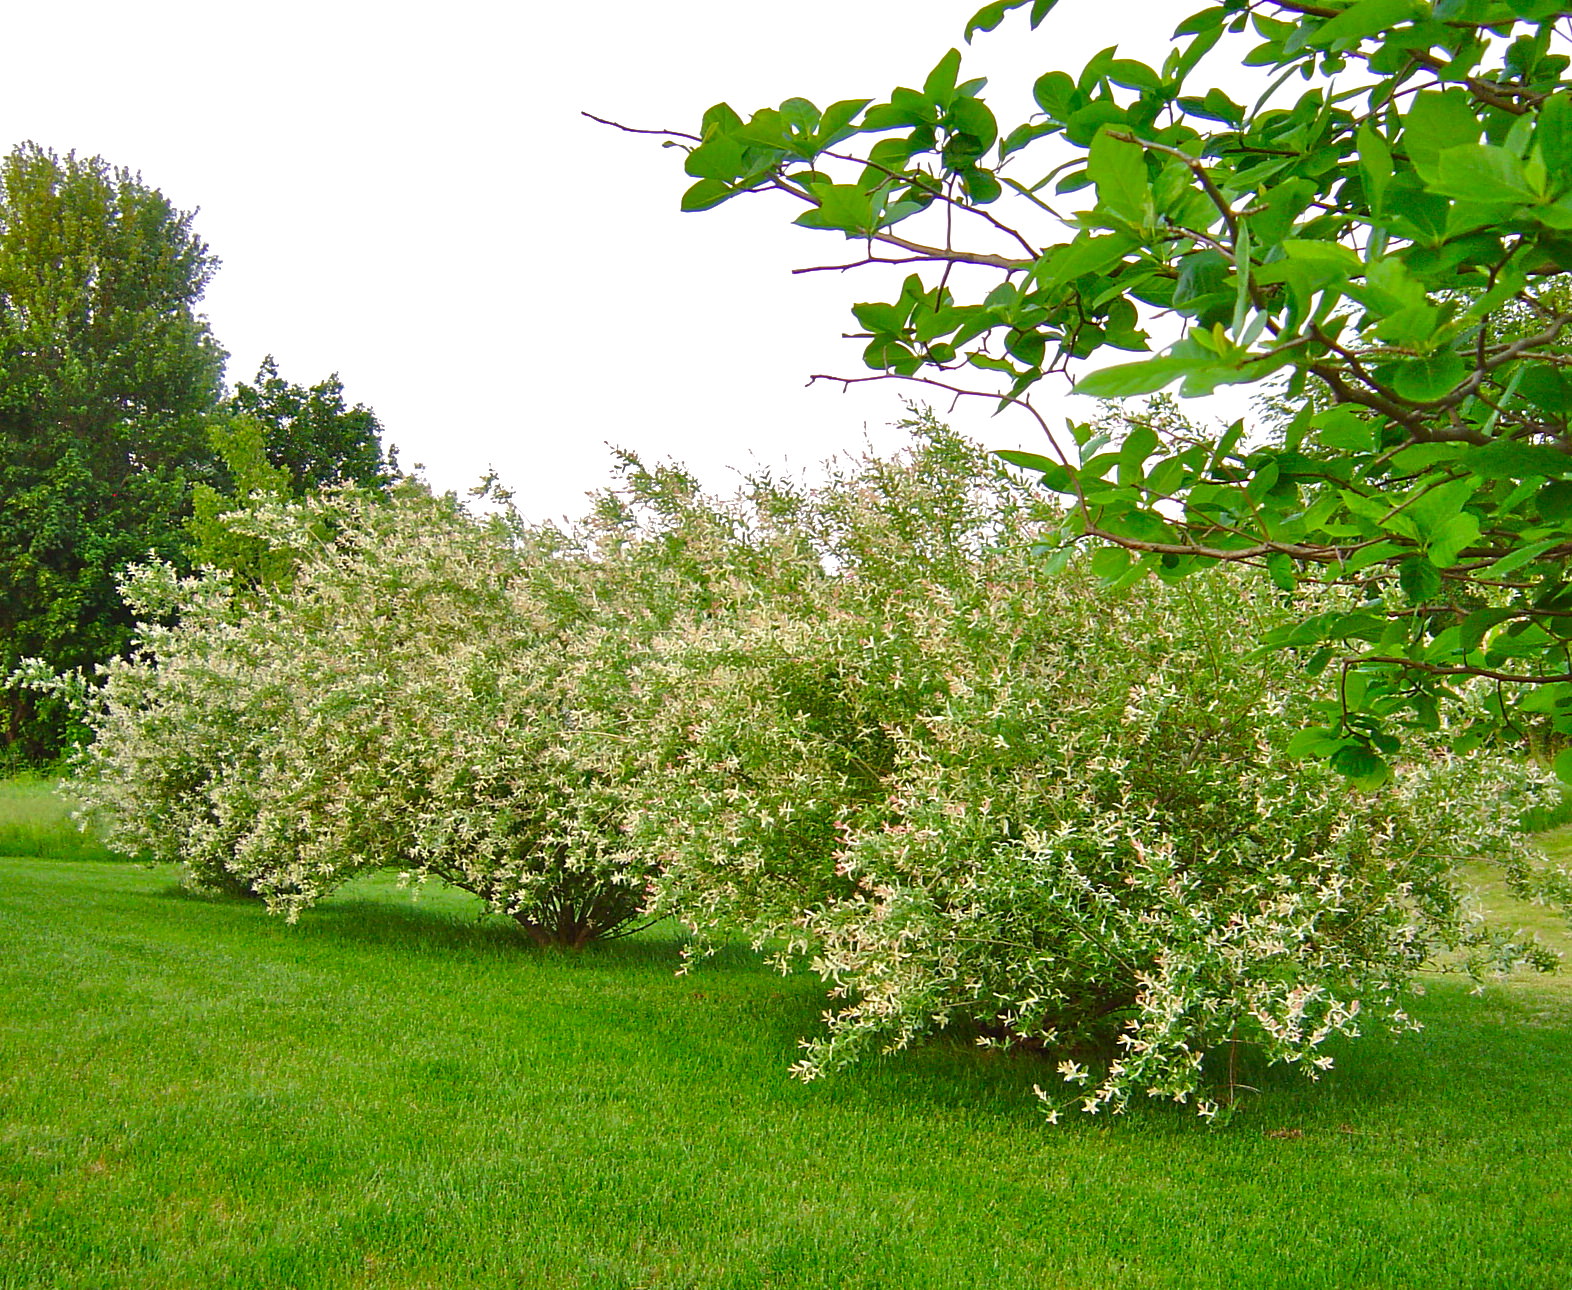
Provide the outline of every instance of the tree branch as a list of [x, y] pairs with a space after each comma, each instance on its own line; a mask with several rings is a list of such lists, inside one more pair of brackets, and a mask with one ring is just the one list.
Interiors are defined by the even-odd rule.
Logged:
[[1452, 666], [1429, 663], [1393, 656], [1366, 655], [1355, 658], [1354, 662], [1391, 664], [1433, 675], [1456, 675], [1481, 677], [1508, 683], [1533, 685], [1559, 683], [1572, 681], [1572, 672], [1543, 675], [1513, 674], [1487, 668], [1467, 665]]
[[600, 124], [612, 127], [624, 132], [643, 135], [654, 135], [666, 137], [687, 139], [697, 143], [703, 142], [699, 136], [679, 131], [656, 129], [644, 129], [627, 126], [616, 122], [601, 118], [587, 111], [581, 111], [581, 115]]

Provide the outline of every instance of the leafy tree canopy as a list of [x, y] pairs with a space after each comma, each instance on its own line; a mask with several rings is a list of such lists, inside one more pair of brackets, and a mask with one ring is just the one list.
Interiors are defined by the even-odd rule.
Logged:
[[212, 427], [212, 444], [229, 478], [227, 491], [201, 483], [194, 488], [189, 526], [193, 539], [191, 555], [196, 563], [231, 572], [238, 588], [275, 584], [288, 577], [295, 564], [291, 555], [236, 527], [238, 516], [284, 499], [299, 498], [336, 485], [347, 484], [382, 493], [393, 483], [397, 470], [396, 453], [382, 449], [380, 421], [364, 404], [346, 408], [341, 383], [336, 374], [308, 388], [283, 379], [271, 354], [264, 359], [253, 384], [240, 383], [226, 405], [229, 416]]
[[373, 410], [359, 404], [346, 408], [342, 384], [336, 373], [308, 388], [288, 381], [281, 376], [272, 355], [264, 357], [253, 384], [240, 383], [226, 405], [231, 413], [251, 419], [263, 428], [266, 461], [287, 472], [296, 496], [343, 481], [374, 489], [383, 489], [393, 481], [396, 464], [383, 450], [381, 425]]
[[[743, 195], [782, 193], [798, 204], [797, 226], [838, 233], [860, 245], [852, 264], [911, 265], [898, 296], [852, 306], [871, 379], [900, 378], [1025, 409], [1044, 424], [1046, 452], [1004, 454], [1068, 500], [1064, 550], [1092, 541], [1102, 579], [1124, 587], [1222, 560], [1259, 566], [1287, 593], [1315, 581], [1357, 585], [1356, 602], [1302, 615], [1266, 639], [1340, 675], [1338, 694], [1297, 744], [1363, 782], [1381, 782], [1405, 726], [1432, 728], [1459, 686], [1490, 686], [1491, 707], [1461, 741], [1532, 726], [1572, 735], [1572, 344], [1572, 103], [1565, 7], [1551, 0], [1224, 0], [1183, 20], [1160, 67], [1103, 51], [1078, 70], [1045, 69], [1032, 88], [1038, 112], [1020, 124], [999, 121], [953, 49], [914, 87], [820, 107], [797, 97], [744, 118], [725, 103], [709, 109], [696, 133], [669, 136], [686, 150], [685, 210], [702, 211]], [[1142, 417], [1120, 436], [1079, 424], [1057, 434], [1033, 401], [1045, 376], [1074, 373], [1078, 392], [1118, 400], [1172, 389], [1190, 397], [1241, 384], [1284, 395], [1282, 424], [1210, 432]], [[970, 19], [967, 40], [1025, 15], [1034, 30], [1048, 19], [1055, 0], [994, 0]], [[1210, 81], [1217, 66], [1256, 72], [1260, 84], [1242, 103]]]
[[[181, 524], [191, 481], [214, 473], [207, 421], [220, 400], [223, 354], [194, 308], [218, 263], [192, 229], [192, 218], [127, 170], [24, 143], [0, 160], [0, 497], [0, 678], [26, 656], [40, 656], [63, 668], [87, 665], [124, 647], [132, 624], [115, 588], [114, 572], [151, 552], [175, 558], [186, 540]], [[4, 690], [0, 742], [11, 756], [46, 757], [59, 750], [59, 716], [37, 709], [24, 690]]]

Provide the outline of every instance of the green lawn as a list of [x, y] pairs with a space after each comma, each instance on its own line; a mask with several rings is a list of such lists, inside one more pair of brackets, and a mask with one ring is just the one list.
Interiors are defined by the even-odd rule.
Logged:
[[26, 776], [7, 780], [0, 778], [0, 856], [104, 860], [117, 858], [94, 837], [82, 831], [70, 817], [70, 805], [56, 793], [57, 779], [41, 776]]
[[250, 903], [188, 897], [171, 871], [100, 862], [0, 859], [0, 1287], [302, 1287], [893, 1287], [1566, 1287], [1572, 1279], [1572, 992], [1563, 981], [1510, 983], [1473, 998], [1458, 981], [1437, 980], [1416, 1009], [1428, 1028], [1400, 1041], [1376, 1035], [1337, 1051], [1338, 1067], [1317, 1086], [1282, 1072], [1254, 1073], [1263, 1092], [1228, 1129], [1212, 1130], [1183, 1110], [1146, 1105], [1123, 1117], [1046, 1126], [1028, 1090], [1049, 1075], [1036, 1060], [937, 1044], [807, 1087], [784, 1073], [823, 1004], [814, 978], [774, 976], [740, 950], [678, 978], [678, 945], [669, 931], [572, 955], [534, 951], [508, 923], [477, 920], [469, 899], [430, 890], [416, 905], [384, 879], [358, 883], [288, 927]]

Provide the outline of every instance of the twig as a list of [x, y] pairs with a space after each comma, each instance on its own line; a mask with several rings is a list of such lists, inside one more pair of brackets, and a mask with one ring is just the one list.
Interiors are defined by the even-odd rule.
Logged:
[[616, 122], [601, 118], [587, 111], [581, 111], [581, 115], [598, 123], [629, 133], [644, 135], [657, 135], [667, 137], [689, 139], [696, 143], [702, 142], [699, 136], [680, 131], [656, 129], [644, 129], [627, 126]]

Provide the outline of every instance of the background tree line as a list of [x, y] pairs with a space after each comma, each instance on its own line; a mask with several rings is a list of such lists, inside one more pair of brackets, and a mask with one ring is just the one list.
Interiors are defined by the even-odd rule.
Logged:
[[0, 764], [48, 763], [63, 751], [69, 716], [59, 704], [5, 681], [23, 658], [39, 656], [58, 668], [90, 667], [125, 650], [133, 623], [115, 587], [126, 565], [153, 555], [185, 569], [198, 557], [223, 563], [226, 552], [215, 518], [232, 498], [258, 490], [300, 494], [339, 479], [381, 489], [393, 478], [376, 414], [364, 406], [348, 407], [336, 375], [306, 388], [285, 379], [269, 356], [252, 382], [225, 387], [225, 353], [197, 306], [220, 262], [193, 229], [193, 213], [179, 210], [131, 170], [24, 142], [0, 162], [0, 679]]

